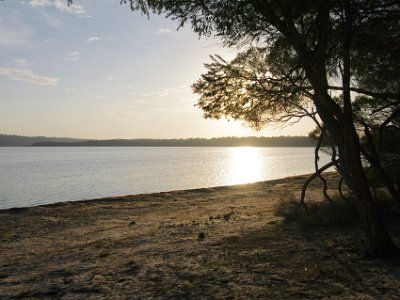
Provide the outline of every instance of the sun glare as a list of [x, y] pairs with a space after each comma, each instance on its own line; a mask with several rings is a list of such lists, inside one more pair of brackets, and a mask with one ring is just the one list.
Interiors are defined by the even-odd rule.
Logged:
[[236, 148], [232, 148], [230, 152], [229, 164], [228, 168], [229, 184], [236, 184], [247, 183], [256, 181], [261, 180], [261, 175], [262, 171], [261, 164], [261, 152], [260, 148], [252, 147], [240, 147]]

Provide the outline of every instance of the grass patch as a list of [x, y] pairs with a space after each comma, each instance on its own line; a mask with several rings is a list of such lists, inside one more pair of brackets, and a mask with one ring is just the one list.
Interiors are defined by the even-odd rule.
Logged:
[[291, 223], [295, 222], [303, 226], [310, 227], [333, 226], [346, 226], [359, 222], [359, 217], [357, 212], [354, 199], [350, 198], [347, 201], [339, 196], [332, 197], [332, 202], [326, 201], [307, 203], [307, 209], [303, 206], [299, 205], [299, 200], [295, 199], [293, 195], [290, 194], [283, 198], [276, 205], [274, 209], [274, 214], [284, 218], [285, 223]]
[[[344, 199], [338, 195], [332, 197], [332, 202], [326, 201], [316, 201], [307, 203], [307, 209], [303, 206], [299, 205], [300, 201], [291, 194], [288, 194], [279, 201], [274, 208], [274, 214], [284, 218], [285, 223], [292, 223], [294, 222], [306, 227], [337, 226], [345, 226], [352, 225], [359, 223], [360, 219], [357, 210], [356, 199], [349, 194], [347, 200]], [[376, 204], [376, 208], [385, 222], [394, 223], [400, 218], [400, 206], [389, 194], [385, 188], [375, 188], [372, 192]]]
[[104, 250], [100, 252], [98, 256], [100, 257], [98, 258], [105, 258], [110, 256], [111, 254], [112, 253], [108, 250]]

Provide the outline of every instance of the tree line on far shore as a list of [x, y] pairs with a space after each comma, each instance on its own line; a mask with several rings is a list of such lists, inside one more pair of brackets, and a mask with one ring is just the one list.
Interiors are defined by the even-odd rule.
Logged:
[[31, 146], [38, 147], [53, 147], [57, 146], [66, 147], [105, 147], [109, 146], [126, 147], [243, 147], [247, 146], [256, 147], [310, 147], [316, 144], [308, 137], [299, 136], [297, 137], [227, 137], [206, 139], [202, 138], [176, 139], [123, 139], [101, 140], [94, 140], [74, 142], [41, 142], [35, 143]]
[[268, 137], [236, 137], [204, 138], [172, 139], [120, 139], [98, 140], [89, 140], [66, 138], [30, 137], [11, 135], [0, 135], [0, 146], [22, 146], [45, 147], [105, 147], [109, 146], [120, 147], [242, 147], [246, 146], [257, 147], [310, 147], [315, 146], [315, 141], [309, 137], [303, 136], [290, 136]]
[[0, 134], [0, 147], [28, 147], [35, 143], [44, 141], [55, 142], [73, 142], [84, 141], [84, 139], [66, 138], [55, 137], [35, 136], [24, 136], [16, 135]]

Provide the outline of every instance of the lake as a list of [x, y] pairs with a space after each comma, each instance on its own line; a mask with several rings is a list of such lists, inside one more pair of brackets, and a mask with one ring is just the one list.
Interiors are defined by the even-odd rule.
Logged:
[[[289, 176], [310, 173], [314, 170], [314, 148], [275, 148], [235, 147], [196, 147], [192, 148], [146, 147], [59, 147], [50, 148], [44, 147], [11, 147], [9, 148], [0, 148], [0, 209], [38, 205], [66, 201], [70, 201], [120, 195], [146, 193], [247, 183], [281, 178]], [[329, 161], [329, 156], [321, 154], [321, 165]]]

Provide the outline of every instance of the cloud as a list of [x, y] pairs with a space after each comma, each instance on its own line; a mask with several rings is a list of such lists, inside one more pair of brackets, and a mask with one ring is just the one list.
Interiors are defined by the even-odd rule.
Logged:
[[158, 97], [163, 97], [167, 96], [171, 93], [171, 89], [169, 88], [164, 88], [156, 91], [145, 93], [144, 93], [140, 96], [147, 97], [155, 96]]
[[93, 37], [89, 37], [86, 42], [87, 43], [93, 43], [103, 40], [99, 37], [95, 36]]
[[153, 96], [158, 97], [165, 97], [171, 94], [174, 94], [183, 92], [187, 90], [189, 86], [185, 85], [178, 85], [180, 86], [169, 88], [161, 88], [155, 91], [141, 94], [141, 96], [145, 97], [149, 97]]
[[32, 7], [53, 7], [62, 12], [67, 12], [78, 16], [85, 17], [83, 16], [88, 17], [88, 16], [82, 6], [76, 4], [72, 4], [68, 5], [66, 0], [57, 0], [53, 1], [47, 0], [30, 0], [29, 3]]
[[107, 37], [103, 38], [105, 37], [91, 36], [93, 37], [89, 37], [86, 41], [86, 43], [95, 43], [103, 41], [108, 41], [112, 40], [112, 37]]
[[33, 0], [29, 1], [29, 4], [33, 7], [37, 7], [52, 6], [52, 2], [48, 0]]
[[25, 67], [28, 61], [24, 59], [14, 59], [16, 66], [20, 68]]
[[60, 28], [63, 24], [63, 22], [61, 18], [57, 17], [57, 15], [53, 13], [47, 13], [46, 11], [42, 10], [41, 9], [39, 18], [45, 22], [48, 25], [54, 28]]
[[142, 109], [138, 109], [137, 106], [133, 105], [102, 105], [105, 114], [109, 116], [115, 117], [118, 119], [122, 119], [126, 118], [138, 120], [147, 120], [148, 118], [145, 113]]
[[174, 107], [162, 108], [158, 108], [152, 109], [152, 112], [173, 112], [177, 113], [186, 112], [191, 112], [196, 111], [196, 108], [192, 105], [185, 107]]
[[74, 4], [72, 4], [68, 5], [65, 0], [57, 0], [54, 2], [54, 6], [58, 9], [57, 10], [64, 12], [68, 12], [74, 14], [81, 15], [85, 15], [86, 13], [82, 6]]
[[43, 40], [43, 42], [48, 43], [52, 43], [56, 40], [53, 38], [47, 38]]
[[[5, 47], [28, 47], [34, 44], [32, 38], [36, 29], [30, 24], [26, 23], [24, 18], [25, 14], [16, 8], [8, 8], [6, 3], [4, 9], [2, 3], [0, 0], [1, 11], [0, 16], [2, 17], [2, 21], [0, 24], [0, 48]], [[7, 3], [10, 1], [5, 1]], [[5, 11], [2, 10], [5, 9]]]
[[167, 28], [161, 28], [157, 30], [156, 34], [166, 34], [171, 33], [171, 29]]
[[64, 91], [67, 92], [75, 92], [78, 90], [76, 88], [72, 87], [68, 87], [64, 88]]
[[29, 69], [17, 68], [0, 68], [0, 75], [6, 76], [9, 79], [13, 80], [26, 82], [38, 85], [45, 86], [56, 86], [59, 79], [54, 77], [50, 77], [38, 75], [33, 73], [33, 71]]
[[65, 57], [65, 61], [77, 61], [79, 60], [82, 53], [81, 52], [73, 51], [68, 53], [66, 59]]
[[95, 98], [98, 99], [104, 99], [107, 97], [103, 95], [96, 95]]
[[132, 91], [127, 94], [130, 96], [141, 96], [137, 93], [139, 92], [133, 91]]
[[0, 47], [13, 47], [26, 46], [30, 44], [31, 43], [30, 39], [32, 35], [32, 30], [25, 27], [21, 27], [17, 29], [13, 28], [14, 29], [8, 28], [0, 28]]

